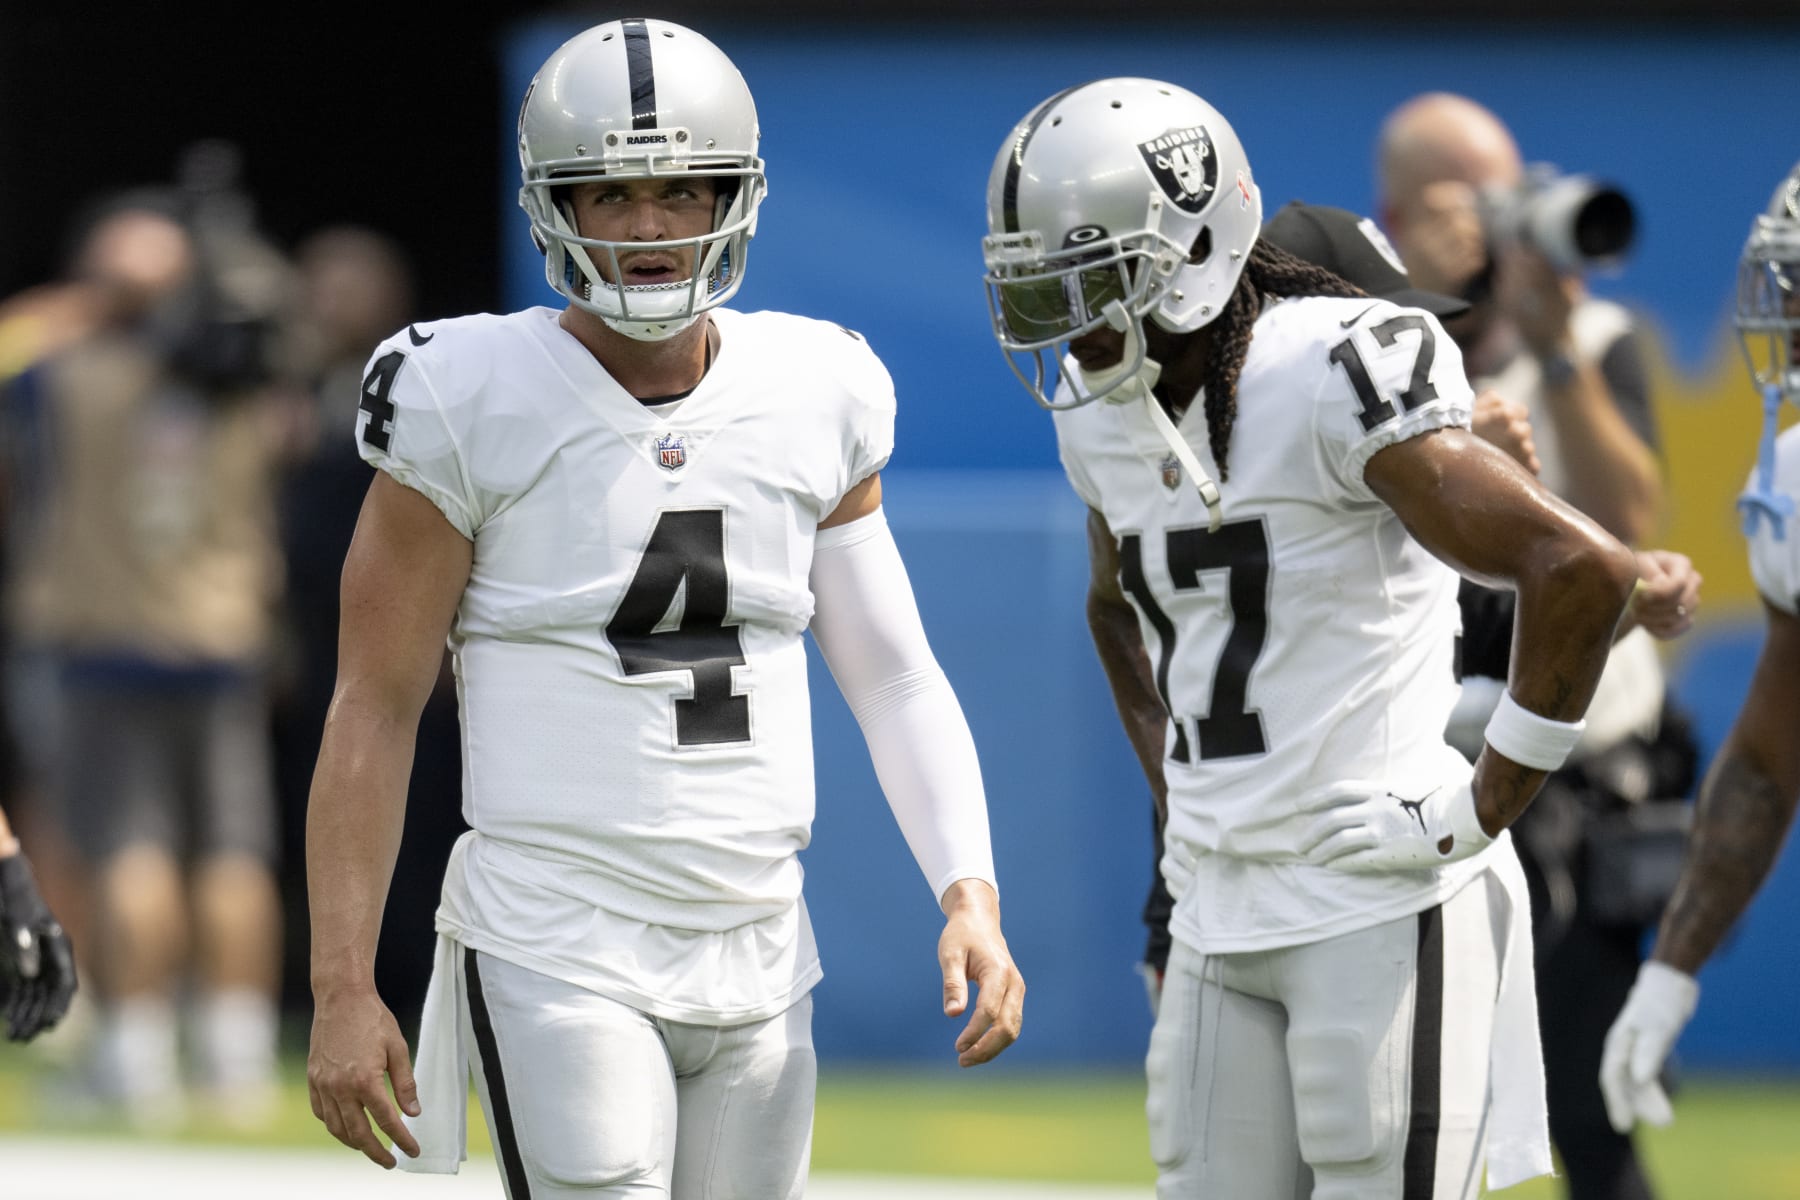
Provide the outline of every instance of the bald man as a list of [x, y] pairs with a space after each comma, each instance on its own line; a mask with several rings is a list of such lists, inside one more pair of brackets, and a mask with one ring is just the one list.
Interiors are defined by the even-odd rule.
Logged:
[[[1523, 242], [1497, 242], [1483, 226], [1484, 196], [1517, 188], [1527, 174], [1517, 143], [1494, 113], [1462, 96], [1431, 92], [1400, 105], [1383, 124], [1378, 147], [1379, 216], [1416, 286], [1469, 299], [1470, 313], [1443, 322], [1461, 348], [1477, 398], [1475, 431], [1506, 448], [1509, 428], [1529, 427], [1543, 482], [1622, 540], [1639, 545], [1656, 530], [1662, 487], [1649, 394], [1636, 332], [1624, 308], [1589, 296], [1580, 277], [1558, 273], [1545, 256]], [[1649, 812], [1641, 801], [1685, 795], [1692, 782], [1693, 748], [1684, 722], [1666, 711], [1660, 662], [1648, 634], [1637, 630], [1618, 641], [1588, 712], [1589, 731], [1564, 770], [1555, 774], [1514, 834], [1532, 891], [1552, 1135], [1562, 1155], [1571, 1200], [1643, 1200], [1651, 1195], [1630, 1139], [1611, 1130], [1595, 1078], [1607, 1023], [1636, 976], [1642, 932], [1655, 915], [1654, 901], [1631, 913], [1608, 909], [1604, 901], [1617, 891], [1588, 886], [1585, 876], [1605, 814]], [[1464, 610], [1465, 646], [1494, 645], [1503, 674], [1512, 632], [1500, 609], [1469, 595]], [[1451, 721], [1451, 742], [1459, 745], [1459, 726], [1479, 733], [1490, 712], [1495, 690], [1470, 677]]]

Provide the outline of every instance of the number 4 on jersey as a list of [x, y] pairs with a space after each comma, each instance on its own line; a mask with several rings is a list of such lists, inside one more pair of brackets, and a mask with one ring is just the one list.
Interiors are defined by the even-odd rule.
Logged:
[[[745, 665], [739, 626], [725, 623], [729, 597], [729, 580], [724, 554], [724, 509], [662, 510], [617, 611], [604, 630], [628, 676], [682, 671], [691, 673], [692, 697], [674, 700], [677, 746], [685, 747], [750, 741], [750, 697], [733, 694], [732, 667]], [[668, 619], [678, 597], [683, 599], [679, 619], [671, 626]]]

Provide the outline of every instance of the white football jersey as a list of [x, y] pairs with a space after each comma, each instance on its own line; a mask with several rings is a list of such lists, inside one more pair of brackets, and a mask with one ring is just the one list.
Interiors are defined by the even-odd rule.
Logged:
[[[1305, 803], [1342, 785], [1370, 781], [1408, 798], [1468, 780], [1470, 764], [1444, 741], [1445, 720], [1457, 696], [1458, 576], [1421, 547], [1363, 481], [1363, 468], [1377, 450], [1434, 429], [1469, 425], [1473, 401], [1457, 349], [1432, 316], [1383, 301], [1310, 297], [1278, 301], [1259, 318], [1239, 381], [1220, 530], [1210, 532], [1207, 509], [1141, 405], [1098, 402], [1055, 414], [1060, 450], [1073, 487], [1107, 522], [1119, 544], [1122, 588], [1132, 600], [1170, 721], [1163, 767], [1170, 791], [1164, 874], [1176, 899], [1172, 935], [1205, 954], [1260, 949], [1317, 940], [1422, 910], [1448, 897], [1483, 867], [1480, 856], [1433, 871], [1359, 877], [1304, 863]], [[1218, 480], [1201, 399], [1177, 425], [1201, 462]]]
[[[1760, 520], [1749, 540], [1750, 563], [1753, 580], [1760, 595], [1771, 605], [1791, 615], [1800, 616], [1800, 426], [1793, 426], [1777, 438], [1773, 488], [1797, 501], [1797, 511], [1786, 518], [1783, 538], [1777, 540], [1772, 521]], [[1747, 484], [1747, 491], [1756, 487], [1754, 470]]]
[[622, 389], [547, 307], [505, 316], [471, 316], [408, 329], [377, 348], [366, 380], [356, 436], [367, 460], [430, 499], [473, 544], [473, 568], [452, 628], [464, 747], [463, 812], [473, 830], [458, 847], [447, 876], [439, 926], [466, 944], [675, 1019], [725, 1024], [778, 1012], [818, 976], [795, 854], [807, 844], [815, 803], [804, 633], [814, 611], [808, 580], [816, 529], [852, 486], [879, 470], [892, 450], [894, 394], [888, 373], [860, 337], [829, 324], [777, 313], [712, 312], [721, 334], [717, 357], [700, 385], [677, 404], [650, 409]]

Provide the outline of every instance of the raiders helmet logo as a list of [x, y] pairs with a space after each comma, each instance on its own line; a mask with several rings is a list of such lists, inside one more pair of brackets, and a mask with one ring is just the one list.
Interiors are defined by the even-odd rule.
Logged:
[[1176, 205], [1187, 212], [1197, 214], [1203, 210], [1216, 189], [1218, 169], [1217, 159], [1211, 138], [1205, 127], [1196, 125], [1169, 131], [1137, 146], [1157, 184]]

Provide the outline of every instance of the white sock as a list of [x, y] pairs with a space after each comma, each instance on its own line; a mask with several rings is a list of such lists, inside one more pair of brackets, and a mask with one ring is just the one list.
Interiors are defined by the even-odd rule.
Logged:
[[272, 998], [255, 989], [235, 988], [205, 993], [198, 1004], [194, 1029], [198, 1058], [205, 1082], [216, 1089], [259, 1088], [272, 1083], [276, 1077], [277, 1013]]
[[98, 1083], [103, 1095], [129, 1104], [160, 1100], [179, 1093], [180, 1081], [177, 1022], [172, 1002], [166, 997], [145, 995], [124, 998], [108, 1006], [101, 1016], [95, 1052]]

